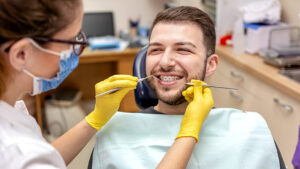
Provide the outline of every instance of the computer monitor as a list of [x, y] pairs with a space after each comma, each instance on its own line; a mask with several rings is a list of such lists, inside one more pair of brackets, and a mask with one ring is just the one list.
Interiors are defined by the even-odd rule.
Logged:
[[82, 29], [86, 34], [88, 38], [93, 37], [105, 36], [109, 35], [114, 36], [114, 32], [113, 13], [111, 12], [97, 12], [95, 13], [85, 13], [83, 19]]

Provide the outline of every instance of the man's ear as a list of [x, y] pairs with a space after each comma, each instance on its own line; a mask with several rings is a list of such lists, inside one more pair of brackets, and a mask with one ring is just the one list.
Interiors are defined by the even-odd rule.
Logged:
[[218, 55], [214, 54], [210, 55], [207, 59], [206, 66], [206, 71], [205, 78], [207, 78], [214, 74], [215, 70], [216, 71], [218, 64], [218, 57], [219, 59]]
[[7, 54], [8, 60], [11, 65], [11, 66], [17, 70], [21, 70], [21, 68], [25, 65], [26, 61], [30, 58], [30, 50], [32, 47], [30, 41], [26, 39], [21, 39], [14, 43], [13, 44], [10, 48]]

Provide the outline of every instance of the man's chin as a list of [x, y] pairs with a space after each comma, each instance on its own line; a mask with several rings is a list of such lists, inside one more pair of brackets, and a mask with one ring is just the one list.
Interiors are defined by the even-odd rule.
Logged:
[[175, 87], [171, 87], [158, 85], [157, 86], [152, 83], [154, 82], [147, 79], [148, 83], [149, 84], [151, 88], [157, 96], [160, 101], [166, 104], [171, 105], [178, 105], [186, 102], [185, 98], [182, 95], [182, 91], [183, 91], [188, 87], [185, 85], [183, 85], [182, 88], [176, 89], [173, 88]]
[[185, 98], [182, 96], [182, 97], [175, 99], [169, 99], [159, 98], [159, 100], [166, 104], [171, 105], [179, 105], [186, 102]]
[[169, 94], [166, 92], [162, 93], [164, 92], [160, 93], [157, 93], [158, 97], [159, 100], [166, 104], [173, 105], [178, 105], [183, 103], [186, 102], [185, 97], [184, 99], [184, 95], [183, 97], [181, 93], [183, 92], [179, 92], [175, 94]]

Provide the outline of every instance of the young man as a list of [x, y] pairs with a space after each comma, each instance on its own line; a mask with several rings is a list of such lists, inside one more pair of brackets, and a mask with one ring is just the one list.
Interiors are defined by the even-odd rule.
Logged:
[[[185, 115], [198, 111], [195, 107], [191, 111], [190, 107], [195, 99], [196, 91], [193, 86], [189, 87], [186, 83], [195, 80], [204, 80], [214, 73], [218, 64], [218, 57], [215, 53], [215, 34], [214, 25], [207, 14], [194, 7], [177, 7], [160, 12], [154, 21], [151, 31], [146, 61], [146, 75], [153, 75], [157, 78], [148, 79], [148, 82], [158, 97], [158, 104], [139, 113], [117, 113], [98, 134], [93, 157], [93, 168], [105, 168], [109, 167], [122, 168], [155, 168], [173, 143], [173, 139], [181, 136], [181, 128], [187, 126], [183, 123], [192, 119]], [[264, 120], [258, 113], [250, 112], [244, 112], [234, 109], [228, 109], [219, 108], [211, 110], [203, 125], [198, 139], [199, 130], [195, 138], [198, 142], [188, 163], [187, 168], [226, 168], [230, 169], [239, 168], [259, 168], [269, 169], [280, 168], [281, 164], [273, 138]], [[167, 159], [175, 164], [180, 164], [180, 159], [175, 157]], [[207, 100], [203, 99], [199, 104]], [[199, 105], [198, 109], [204, 107]], [[190, 125], [197, 125], [195, 122]]]

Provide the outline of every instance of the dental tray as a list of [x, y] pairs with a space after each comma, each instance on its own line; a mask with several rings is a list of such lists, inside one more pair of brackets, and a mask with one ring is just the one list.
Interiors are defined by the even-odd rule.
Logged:
[[273, 50], [277, 51], [277, 52], [279, 56], [286, 56], [290, 55], [294, 56], [299, 55], [300, 57], [300, 45], [288, 46], [273, 45], [272, 48]]
[[262, 57], [264, 60], [264, 62], [273, 66], [281, 68], [281, 67], [285, 67], [295, 65], [300, 65], [300, 56], [283, 57], [276, 57], [262, 56]]
[[269, 33], [269, 39], [268, 48], [261, 49], [258, 53], [263, 58], [266, 63], [274, 66], [282, 68], [283, 67], [287, 67], [295, 65], [300, 65], [300, 27], [294, 26], [287, 26], [283, 27], [277, 28], [272, 29]]

